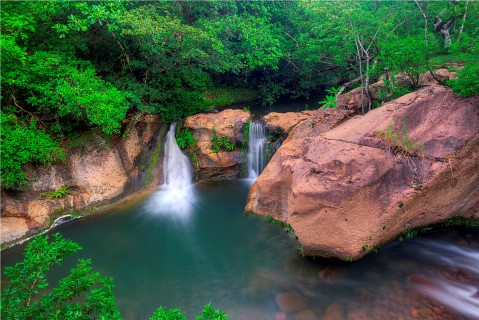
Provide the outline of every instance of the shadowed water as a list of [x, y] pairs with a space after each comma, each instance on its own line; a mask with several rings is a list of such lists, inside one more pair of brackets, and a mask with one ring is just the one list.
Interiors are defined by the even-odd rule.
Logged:
[[[154, 194], [103, 214], [72, 222], [55, 229], [83, 246], [80, 256], [92, 258], [95, 270], [114, 278], [118, 306], [126, 319], [147, 319], [160, 304], [168, 308], [175, 306], [182, 308], [191, 320], [209, 302], [228, 313], [231, 319], [275, 319], [277, 314], [286, 315], [289, 320], [306, 313], [321, 320], [333, 312], [339, 313], [341, 319], [454, 319], [478, 319], [478, 299], [479, 231], [463, 230], [455, 232], [440, 232], [417, 237], [402, 243], [395, 242], [355, 263], [336, 263], [321, 259], [302, 259], [298, 252], [298, 244], [279, 228], [266, 223], [262, 219], [244, 214], [243, 210], [246, 200], [249, 184], [243, 181], [228, 184], [197, 187], [197, 201], [187, 219], [172, 215], [152, 214], [145, 209]], [[277, 299], [292, 294], [300, 299], [299, 307], [282, 311]], [[9, 265], [19, 260], [22, 246], [2, 252], [2, 265]], [[65, 269], [54, 270], [53, 278], [64, 276], [77, 257], [67, 262]]]

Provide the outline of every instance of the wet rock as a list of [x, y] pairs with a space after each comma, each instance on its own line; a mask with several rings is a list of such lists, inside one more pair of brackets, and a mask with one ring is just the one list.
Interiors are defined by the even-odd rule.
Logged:
[[288, 318], [287, 314], [284, 312], [276, 312], [275, 315], [275, 320], [287, 320]]
[[306, 302], [304, 298], [299, 294], [295, 292], [283, 292], [276, 295], [276, 301], [280, 310], [284, 312], [291, 313], [297, 312], [304, 309], [306, 306]]
[[296, 320], [316, 320], [318, 317], [316, 313], [312, 310], [310, 309], [306, 309], [295, 314], [293, 319]]
[[345, 316], [343, 309], [340, 305], [336, 304], [331, 304], [333, 305], [329, 305], [326, 309], [323, 316], [323, 320], [344, 320], [344, 314]]
[[370, 318], [367, 312], [363, 310], [356, 309], [352, 309], [348, 311], [347, 316], [347, 320], [369, 320]]

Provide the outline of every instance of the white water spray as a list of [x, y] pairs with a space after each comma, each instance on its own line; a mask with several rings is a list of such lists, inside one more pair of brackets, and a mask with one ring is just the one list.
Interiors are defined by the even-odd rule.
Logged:
[[183, 154], [176, 141], [175, 134], [176, 123], [172, 123], [166, 137], [165, 146], [165, 150], [163, 162], [163, 168], [164, 182], [146, 204], [146, 208], [149, 212], [157, 214], [164, 214], [182, 217], [186, 217], [191, 211], [194, 205], [196, 199], [193, 181], [193, 170], [188, 158]]
[[[472, 319], [479, 319], [479, 286], [477, 280], [479, 276], [479, 253], [472, 249], [466, 248], [452, 244], [428, 241], [424, 241], [421, 245], [424, 256], [429, 258], [448, 270], [448, 272], [434, 274], [433, 277], [427, 277], [425, 283], [415, 285], [418, 290], [463, 315]], [[471, 278], [463, 283], [450, 275], [457, 274], [459, 279], [464, 277]]]
[[265, 167], [267, 163], [266, 154], [266, 139], [265, 128], [261, 122], [258, 121], [254, 122], [250, 122], [249, 137], [249, 141], [247, 157], [248, 165], [248, 178], [253, 180], [257, 179], [259, 175]]

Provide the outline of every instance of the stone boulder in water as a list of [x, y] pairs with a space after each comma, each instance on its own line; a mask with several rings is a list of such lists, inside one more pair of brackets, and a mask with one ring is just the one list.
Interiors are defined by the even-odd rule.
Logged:
[[478, 211], [479, 207], [479, 97], [463, 98], [455, 96], [451, 90], [442, 86], [430, 86], [404, 96], [366, 114], [352, 118], [326, 132], [311, 135], [311, 129], [301, 130], [301, 126], [309, 129], [308, 119], [296, 126], [250, 190], [246, 210], [259, 215], [269, 215], [290, 224], [295, 231], [306, 255], [336, 257], [344, 260], [360, 258], [371, 249], [380, 246], [408, 230], [444, 221], [453, 216], [460, 215], [479, 217]]
[[217, 181], [234, 179], [238, 177], [241, 166], [244, 160], [241, 151], [237, 150], [229, 151], [220, 150], [218, 153], [213, 152], [211, 140], [213, 136], [213, 127], [218, 138], [225, 136], [231, 142], [239, 145], [244, 138], [243, 133], [243, 128], [251, 119], [251, 115], [248, 111], [227, 109], [217, 113], [201, 113], [189, 117], [184, 121], [183, 126], [192, 130], [196, 143], [196, 152], [198, 159], [195, 168], [196, 178], [200, 181]]

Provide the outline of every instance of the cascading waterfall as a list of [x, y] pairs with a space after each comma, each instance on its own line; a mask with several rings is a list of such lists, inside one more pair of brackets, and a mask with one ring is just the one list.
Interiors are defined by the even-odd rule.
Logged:
[[172, 123], [166, 137], [163, 164], [164, 185], [163, 183], [159, 189], [150, 199], [146, 205], [146, 209], [150, 212], [157, 214], [165, 214], [183, 217], [188, 215], [193, 207], [196, 199], [193, 181], [193, 169], [187, 156], [183, 154], [176, 141], [175, 135], [176, 123]]
[[259, 120], [255, 122], [250, 122], [249, 137], [249, 141], [247, 157], [248, 165], [248, 179], [256, 180], [259, 175], [265, 167], [267, 163], [266, 154], [266, 140], [265, 128]]

